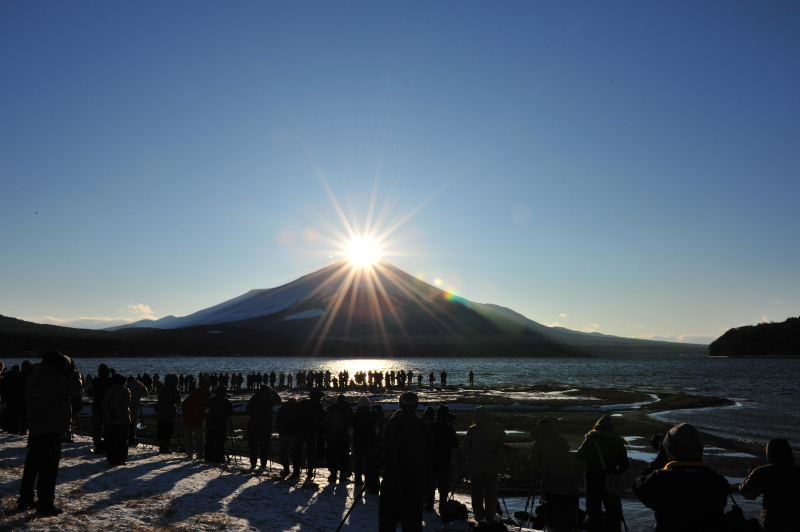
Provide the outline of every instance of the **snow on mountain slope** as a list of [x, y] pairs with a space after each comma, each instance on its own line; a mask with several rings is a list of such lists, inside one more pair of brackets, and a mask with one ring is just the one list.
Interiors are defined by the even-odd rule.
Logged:
[[[347, 261], [343, 259], [331, 265], [280, 287], [268, 289], [255, 289], [229, 300], [186, 316], [161, 320], [137, 322], [124, 327], [147, 327], [168, 329], [233, 322], [276, 314], [290, 309], [306, 300], [316, 299], [328, 304], [333, 303], [342, 289], [366, 290], [369, 286], [378, 286], [378, 297], [383, 297], [382, 290], [390, 300], [397, 301], [401, 298], [432, 300], [436, 297], [441, 297], [444, 292], [413, 277], [383, 260], [370, 275], [351, 267]], [[314, 317], [322, 314], [323, 310], [319, 308], [315, 314], [307, 310], [284, 317], [285, 319]]]

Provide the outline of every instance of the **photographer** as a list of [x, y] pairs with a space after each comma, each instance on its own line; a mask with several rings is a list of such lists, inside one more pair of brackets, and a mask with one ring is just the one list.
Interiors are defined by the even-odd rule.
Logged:
[[17, 508], [21, 511], [34, 507], [34, 485], [38, 474], [38, 482], [36, 492], [38, 494], [37, 515], [51, 516], [61, 514], [62, 510], [54, 506], [56, 481], [61, 454], [62, 434], [69, 432], [72, 414], [70, 400], [81, 388], [82, 382], [73, 360], [57, 351], [51, 350], [44, 355], [41, 363], [36, 365], [27, 383], [25, 394], [28, 407], [29, 440]]
[[434, 500], [437, 487], [439, 495], [439, 515], [443, 513], [450, 489], [450, 475], [452, 455], [452, 449], [458, 448], [458, 443], [455, 429], [453, 423], [455, 417], [450, 415], [449, 407], [441, 404], [436, 411], [436, 420], [428, 423], [434, 442], [433, 454], [425, 460], [425, 511], [433, 512], [434, 506]]
[[702, 532], [719, 530], [730, 489], [728, 481], [721, 475], [713, 471], [701, 461], [703, 456], [703, 444], [701, 434], [694, 426], [685, 423], [673, 426], [661, 442], [657, 434], [650, 443], [659, 448], [659, 455], [648, 467], [642, 470], [632, 487], [633, 491], [642, 503], [655, 511], [656, 529], [660, 532]]
[[766, 445], [766, 455], [768, 464], [751, 470], [744, 482], [739, 487], [739, 492], [745, 499], [754, 500], [763, 493], [761, 516], [761, 525], [765, 532], [775, 532], [797, 529], [795, 506], [800, 497], [800, 467], [795, 465], [791, 447], [786, 439], [773, 439]]

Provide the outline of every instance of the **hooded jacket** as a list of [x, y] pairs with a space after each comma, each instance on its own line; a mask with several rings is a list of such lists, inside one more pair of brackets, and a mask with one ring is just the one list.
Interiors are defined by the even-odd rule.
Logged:
[[107, 423], [111, 425], [125, 425], [130, 424], [131, 420], [130, 412], [131, 394], [127, 387], [121, 383], [116, 383], [107, 391], [103, 399], [102, 406]]
[[71, 398], [80, 391], [82, 383], [80, 376], [76, 370], [72, 369], [62, 373], [53, 365], [43, 362], [36, 365], [26, 384], [25, 396], [27, 405], [29, 434], [34, 435], [57, 434], [69, 432], [72, 417]]
[[[625, 442], [611, 427], [596, 425], [594, 429], [589, 432], [577, 453], [577, 458], [586, 462], [586, 476], [603, 476], [607, 474], [623, 474], [629, 467]], [[604, 470], [598, 452], [598, 445], [606, 467]]]

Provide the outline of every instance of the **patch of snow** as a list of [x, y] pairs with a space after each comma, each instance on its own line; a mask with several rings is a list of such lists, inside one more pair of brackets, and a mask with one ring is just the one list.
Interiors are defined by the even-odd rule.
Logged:
[[283, 321], [298, 319], [316, 318], [324, 314], [324, 311], [320, 308], [312, 309], [297, 313], [289, 315], [283, 318]]

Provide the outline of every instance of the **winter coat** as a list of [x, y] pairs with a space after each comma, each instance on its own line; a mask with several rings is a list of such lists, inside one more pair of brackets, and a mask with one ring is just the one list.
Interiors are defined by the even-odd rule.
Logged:
[[432, 454], [426, 461], [426, 466], [436, 469], [449, 469], [451, 464], [452, 454], [452, 449], [458, 448], [458, 442], [456, 432], [452, 425], [444, 421], [436, 421], [428, 424], [434, 443], [434, 449]]
[[[621, 474], [628, 470], [628, 463], [627, 452], [625, 448], [625, 441], [611, 429], [606, 427], [599, 427], [589, 432], [577, 453], [577, 458], [586, 462], [586, 476], [604, 476], [608, 474]], [[606, 467], [604, 470], [598, 453], [598, 444]]]
[[0, 392], [0, 400], [8, 404], [18, 403], [24, 401], [25, 396], [26, 374], [19, 370], [13, 370], [4, 374], [1, 381]]
[[654, 510], [656, 523], [653, 532], [713, 532], [719, 529], [730, 490], [729, 481], [700, 462], [670, 462], [662, 469], [653, 469], [652, 465], [642, 470], [632, 487], [635, 494], [644, 505]]
[[295, 432], [296, 418], [299, 403], [294, 399], [289, 399], [287, 402], [281, 405], [276, 414], [275, 421], [275, 428], [280, 436], [292, 436]]
[[130, 410], [131, 396], [130, 392], [126, 386], [121, 384], [114, 384], [105, 394], [102, 405], [106, 423], [110, 425], [128, 425], [131, 421]]
[[739, 487], [739, 493], [748, 500], [754, 500], [763, 493], [761, 518], [765, 532], [773, 530], [791, 530], [790, 526], [797, 521], [795, 507], [800, 498], [800, 468], [796, 465], [771, 463], [753, 470]]
[[145, 386], [137, 380], [133, 380], [126, 384], [130, 392], [131, 397], [130, 408], [130, 414], [132, 422], [135, 422], [139, 417], [141, 410], [141, 398], [147, 394]]
[[553, 425], [547, 423], [538, 426], [531, 431], [533, 442], [530, 453], [533, 469], [540, 468], [542, 472], [542, 490], [561, 495], [577, 496], [579, 488], [577, 476], [575, 472], [576, 466], [576, 458], [570, 451], [569, 444]]
[[416, 416], [415, 412], [399, 410], [392, 415], [386, 423], [381, 443], [381, 448], [385, 457], [383, 476], [385, 481], [399, 483], [403, 489], [419, 491], [423, 489], [424, 481], [424, 461], [433, 451], [433, 439], [427, 423]]
[[207, 406], [207, 388], [203, 387], [197, 389], [184, 400], [181, 407], [183, 415], [183, 425], [189, 427], [202, 427], [204, 423]]
[[113, 383], [111, 377], [97, 377], [91, 380], [92, 400], [92, 414], [103, 414], [102, 404], [105, 393], [112, 387]]
[[495, 472], [499, 469], [498, 454], [499, 449], [505, 437], [505, 433], [496, 422], [490, 420], [489, 414], [479, 407], [475, 414], [475, 423], [468, 428], [464, 442], [464, 449], [468, 457], [469, 474], [475, 475]]
[[279, 405], [282, 401], [279, 395], [268, 388], [263, 388], [248, 401], [246, 407], [246, 411], [250, 416], [248, 427], [248, 434], [250, 438], [265, 439], [269, 439], [272, 433], [273, 419], [273, 410], [275, 405]]
[[314, 434], [318, 433], [321, 424], [325, 418], [326, 412], [319, 401], [309, 399], [305, 399], [299, 402], [298, 407], [295, 426], [295, 431], [299, 433], [308, 434]]
[[353, 416], [353, 412], [349, 405], [344, 401], [337, 400], [337, 402], [330, 406], [327, 411], [324, 420], [324, 424], [328, 441], [347, 442], [349, 443], [350, 439], [349, 429], [352, 424]]
[[51, 364], [39, 363], [35, 367], [27, 382], [25, 393], [27, 406], [29, 435], [36, 435], [68, 433], [72, 419], [71, 397], [78, 393], [81, 388], [82, 382], [78, 371], [72, 370], [63, 373]]
[[228, 419], [234, 414], [232, 403], [225, 395], [217, 395], [207, 401], [208, 407], [208, 411], [206, 417], [206, 423], [207, 429], [220, 430], [227, 430], [228, 426]]
[[352, 418], [353, 432], [353, 447], [358, 449], [365, 448], [373, 448], [377, 439], [376, 430], [376, 414], [368, 407], [362, 406], [357, 408]]
[[156, 405], [156, 422], [175, 423], [177, 415], [177, 405], [181, 404], [181, 396], [179, 390], [174, 387], [162, 387], [158, 393], [158, 397]]

